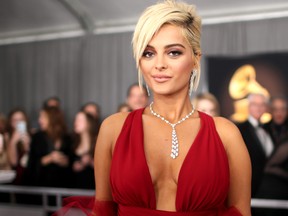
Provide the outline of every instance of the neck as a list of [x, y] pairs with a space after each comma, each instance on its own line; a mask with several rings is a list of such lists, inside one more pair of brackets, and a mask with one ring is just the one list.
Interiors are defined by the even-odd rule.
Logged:
[[187, 94], [187, 97], [183, 98], [173, 98], [165, 97], [165, 100], [163, 97], [155, 96], [154, 97], [153, 106], [152, 104], [153, 111], [162, 116], [170, 122], [175, 123], [192, 111], [193, 107], [190, 100], [189, 96]]

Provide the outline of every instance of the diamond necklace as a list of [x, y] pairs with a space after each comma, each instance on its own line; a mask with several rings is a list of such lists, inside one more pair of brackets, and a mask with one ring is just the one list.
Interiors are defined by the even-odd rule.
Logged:
[[159, 118], [172, 127], [172, 145], [170, 157], [174, 159], [179, 155], [179, 145], [178, 138], [176, 132], [176, 128], [175, 130], [176, 125], [177, 125], [183, 122], [189, 118], [194, 112], [195, 110], [192, 104], [192, 111], [180, 120], [177, 122], [173, 124], [171, 123], [162, 116], [153, 111], [152, 106], [153, 102], [151, 102], [150, 105], [150, 110], [151, 114]]

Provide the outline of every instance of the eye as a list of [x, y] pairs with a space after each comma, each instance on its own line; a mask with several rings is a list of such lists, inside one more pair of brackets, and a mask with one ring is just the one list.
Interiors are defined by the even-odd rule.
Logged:
[[155, 55], [154, 54], [152, 51], [144, 51], [142, 56], [146, 58], [150, 58]]
[[182, 54], [182, 52], [177, 50], [173, 50], [175, 51], [170, 51], [168, 54], [169, 56], [176, 57]]

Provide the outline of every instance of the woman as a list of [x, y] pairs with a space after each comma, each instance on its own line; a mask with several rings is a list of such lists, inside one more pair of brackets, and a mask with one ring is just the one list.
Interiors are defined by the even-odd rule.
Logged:
[[96, 145], [95, 158], [96, 198], [94, 210], [95, 215], [116, 215], [125, 216], [160, 215], [250, 215], [250, 186], [251, 170], [249, 156], [241, 136], [236, 126], [229, 121], [220, 117], [214, 118], [195, 110], [190, 102], [189, 93], [197, 88], [200, 74], [200, 35], [201, 21], [193, 6], [173, 1], [164, 1], [148, 8], [141, 16], [136, 28], [133, 39], [133, 48], [137, 66], [139, 70], [140, 83], [141, 84], [141, 74], [154, 96], [153, 101], [150, 106], [130, 113], [118, 113], [107, 118], [102, 124]]
[[71, 153], [71, 139], [67, 135], [66, 130], [66, 126], [64, 121], [64, 117], [62, 111], [55, 107], [47, 107], [40, 110], [39, 120], [40, 130], [32, 136], [31, 147], [29, 157], [28, 167], [29, 181], [27, 184], [35, 186], [62, 187], [70, 187], [70, 179], [71, 173], [69, 167], [69, 156]]
[[164, 1], [148, 8], [141, 16], [136, 27], [133, 39], [133, 50], [139, 72], [140, 87], [142, 74], [154, 97], [150, 106], [136, 110], [130, 113], [120, 112], [109, 117], [102, 123], [98, 137], [95, 152], [95, 170], [96, 192], [93, 215], [102, 216], [165, 216], [228, 215], [233, 216], [250, 215], [250, 189], [251, 170], [249, 156], [240, 134], [236, 127], [229, 121], [220, 117], [214, 118], [195, 110], [190, 102], [189, 92], [196, 89], [199, 80], [201, 51], [200, 46], [200, 17], [196, 14], [194, 6], [172, 1]]
[[97, 123], [94, 117], [87, 113], [81, 111], [76, 114], [74, 125], [74, 136], [73, 152], [71, 160], [72, 166], [73, 176], [72, 180], [74, 184], [72, 186], [76, 188], [93, 189], [95, 188], [94, 175], [94, 162], [93, 164], [94, 149], [96, 141], [97, 131], [98, 133]]
[[24, 173], [26, 169], [27, 165], [28, 157], [30, 146], [30, 142], [31, 138], [30, 135], [28, 119], [27, 115], [24, 110], [20, 109], [14, 109], [9, 113], [8, 118], [7, 133], [5, 137], [7, 141], [7, 152], [9, 161], [12, 167], [16, 172], [16, 177], [13, 182], [13, 184], [22, 185], [24, 180]]
[[3, 134], [0, 133], [0, 171], [3, 170], [9, 170], [11, 169], [7, 156], [7, 151], [6, 146], [4, 141], [4, 137]]
[[9, 170], [11, 169], [9, 161], [7, 155], [7, 144], [5, 143], [5, 139], [4, 137], [6, 133], [6, 119], [4, 115], [0, 113], [0, 170]]

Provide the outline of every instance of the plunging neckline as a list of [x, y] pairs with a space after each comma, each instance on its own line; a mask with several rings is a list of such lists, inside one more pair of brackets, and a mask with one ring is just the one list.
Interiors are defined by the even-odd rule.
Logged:
[[[177, 184], [175, 200], [175, 208], [176, 212], [178, 211], [177, 206], [178, 195], [180, 182], [181, 180], [181, 175], [183, 171], [183, 168], [186, 163], [188, 157], [191, 153], [194, 145], [199, 138], [203, 128], [203, 124], [202, 113], [198, 111], [197, 110], [200, 120], [200, 127], [191, 145], [188, 150], [186, 155], [180, 167], [179, 174], [178, 172]], [[153, 191], [153, 206], [156, 211], [157, 209], [157, 204], [155, 188], [154, 187], [151, 174], [149, 168], [145, 152], [144, 143], [144, 137], [143, 118], [143, 113], [145, 109], [146, 108], [143, 108], [142, 113], [140, 125], [141, 125], [141, 135], [143, 138], [141, 141], [141, 150], [144, 158], [144, 162], [146, 170], [145, 171], [149, 177], [150, 180], [149, 183], [150, 190]]]

